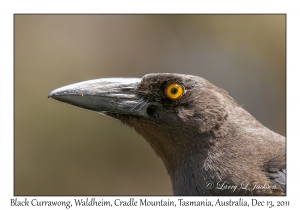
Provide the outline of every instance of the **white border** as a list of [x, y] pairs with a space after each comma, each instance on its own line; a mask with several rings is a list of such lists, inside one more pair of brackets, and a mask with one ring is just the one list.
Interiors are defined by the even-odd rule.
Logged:
[[[0, 63], [1, 67], [0, 75], [1, 101], [0, 110], [1, 114], [0, 127], [1, 131], [0, 146], [0, 177], [0, 205], [1, 209], [10, 209], [10, 199], [14, 198], [13, 193], [13, 84], [13, 14], [18, 13], [127, 13], [220, 13], [224, 14], [229, 13], [287, 13], [287, 120], [287, 142], [288, 166], [287, 170], [288, 176], [288, 193], [287, 197], [263, 197], [258, 199], [266, 201], [269, 200], [290, 200], [290, 207], [300, 206], [300, 201], [298, 191], [300, 187], [298, 178], [299, 170], [299, 121], [300, 116], [299, 91], [299, 63], [300, 35], [299, 30], [300, 22], [299, 9], [298, 4], [289, 2], [272, 0], [265, 1], [261, 0], [241, 1], [224, 1], [220, 0], [216, 1], [191, 1], [187, 0], [183, 1], [173, 0], [164, 1], [160, 0], [144, 1], [133, 0], [127, 1], [118, 0], [104, 1], [64, 1], [60, 0], [44, 1], [27, 1], [15, 0], [9, 1], [1, 1], [0, 16], [1, 31], [0, 36]], [[75, 197], [36, 197], [40, 200], [73, 200]], [[218, 197], [209, 197], [209, 200], [216, 201]], [[118, 197], [106, 197], [110, 200], [114, 200]], [[248, 197], [243, 200], [250, 200], [254, 197]], [[176, 196], [169, 199], [177, 200]], [[71, 209], [80, 209], [73, 206]], [[23, 197], [17, 197], [21, 199], [26, 199]], [[150, 197], [151, 200], [157, 197]], [[33, 196], [28, 199], [34, 199]], [[170, 197], [163, 197], [167, 199]]]

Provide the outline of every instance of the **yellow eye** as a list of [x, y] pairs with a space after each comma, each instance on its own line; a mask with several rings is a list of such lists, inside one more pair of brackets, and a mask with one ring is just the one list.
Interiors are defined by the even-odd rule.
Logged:
[[176, 83], [172, 83], [168, 85], [165, 90], [165, 93], [167, 97], [174, 100], [175, 99], [177, 99], [181, 97], [184, 91], [183, 87], [180, 85]]

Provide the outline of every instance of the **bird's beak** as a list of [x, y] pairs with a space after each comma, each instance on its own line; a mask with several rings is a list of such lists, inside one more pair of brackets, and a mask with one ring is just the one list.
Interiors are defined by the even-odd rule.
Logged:
[[104, 113], [106, 112], [139, 116], [147, 116], [147, 105], [145, 101], [136, 93], [136, 88], [142, 79], [138, 78], [106, 78], [104, 79], [99, 79], [86, 81], [73, 84], [69, 85], [53, 90], [48, 96], [54, 99], [83, 108], [94, 111]]

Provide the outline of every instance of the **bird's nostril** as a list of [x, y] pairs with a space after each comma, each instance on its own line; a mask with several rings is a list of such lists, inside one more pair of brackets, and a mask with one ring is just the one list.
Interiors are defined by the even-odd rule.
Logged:
[[147, 108], [147, 113], [149, 116], [153, 116], [156, 108], [155, 107], [154, 105], [149, 105]]

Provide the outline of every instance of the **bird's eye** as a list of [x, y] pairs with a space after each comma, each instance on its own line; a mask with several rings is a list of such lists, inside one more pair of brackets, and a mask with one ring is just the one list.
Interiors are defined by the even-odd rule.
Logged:
[[173, 99], [171, 100], [177, 99], [181, 97], [184, 91], [184, 88], [180, 85], [176, 83], [172, 83], [168, 85], [165, 90], [165, 93], [168, 98]]

